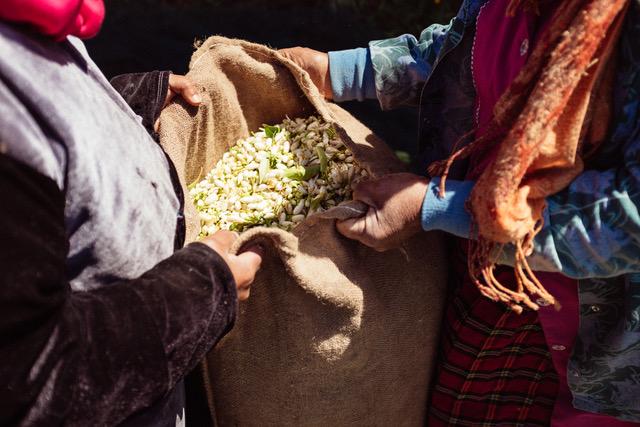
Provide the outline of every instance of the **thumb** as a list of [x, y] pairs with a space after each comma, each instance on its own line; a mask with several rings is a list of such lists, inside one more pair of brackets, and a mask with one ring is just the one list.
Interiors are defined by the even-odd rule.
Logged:
[[255, 276], [261, 265], [264, 254], [264, 252], [261, 247], [254, 246], [236, 256], [234, 262], [238, 274], [235, 278], [238, 287], [247, 287], [254, 281]]
[[185, 76], [175, 75], [172, 74], [169, 79], [169, 87], [171, 91], [178, 94], [190, 104], [194, 106], [198, 106], [202, 102], [202, 98], [198, 93], [196, 86]]
[[364, 236], [366, 228], [366, 223], [365, 216], [361, 217], [348, 219], [345, 220], [337, 221], [336, 226], [337, 230], [343, 235], [349, 239], [361, 241]]
[[378, 190], [379, 184], [379, 179], [372, 179], [370, 180], [365, 180], [358, 183], [353, 191], [352, 198], [356, 200], [360, 201], [372, 207], [379, 208], [376, 198]]

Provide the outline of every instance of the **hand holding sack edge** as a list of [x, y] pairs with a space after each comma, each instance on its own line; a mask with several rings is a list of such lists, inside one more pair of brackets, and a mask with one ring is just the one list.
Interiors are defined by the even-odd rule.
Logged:
[[384, 176], [380, 178], [363, 182], [356, 187], [353, 198], [363, 202], [369, 206], [367, 213], [362, 217], [338, 221], [336, 225], [339, 232], [346, 237], [356, 240], [378, 251], [384, 251], [399, 247], [405, 241], [421, 230], [420, 215], [423, 200], [425, 196], [429, 179], [408, 173], [399, 173]]
[[233, 245], [239, 237], [238, 233], [227, 231], [220, 231], [199, 241], [206, 245], [218, 253], [227, 264], [234, 278], [238, 295], [238, 300], [242, 301], [247, 300], [250, 294], [250, 287], [254, 280], [255, 276], [261, 265], [264, 251], [260, 245], [256, 244], [243, 248], [236, 254], [231, 253]]
[[304, 47], [293, 47], [279, 50], [278, 52], [295, 63], [308, 73], [310, 77], [322, 95], [327, 99], [333, 99], [333, 94], [329, 70], [329, 59], [327, 53]]

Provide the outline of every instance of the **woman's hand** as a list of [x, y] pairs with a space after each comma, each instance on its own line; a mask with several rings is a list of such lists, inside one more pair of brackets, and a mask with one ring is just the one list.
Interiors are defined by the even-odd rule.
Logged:
[[180, 95], [185, 101], [191, 105], [196, 106], [200, 105], [202, 99], [196, 87], [186, 76], [171, 74], [169, 77], [168, 87], [169, 86], [165, 101], [163, 105], [163, 108], [167, 106], [172, 99], [177, 95]]
[[332, 99], [333, 95], [329, 70], [329, 61], [327, 53], [303, 47], [295, 47], [278, 50], [278, 52], [298, 65], [306, 71], [310, 75], [311, 79], [323, 96], [328, 99]]
[[[165, 100], [163, 104], [162, 109], [166, 107], [176, 95], [180, 95], [188, 104], [195, 106], [199, 106], [202, 101], [202, 98], [199, 94], [197, 88], [186, 76], [172, 74], [169, 76], [168, 89]], [[159, 117], [154, 124], [154, 127], [157, 133], [159, 127]]]
[[232, 273], [235, 280], [238, 298], [241, 302], [249, 298], [250, 292], [250, 287], [254, 280], [255, 276], [261, 265], [263, 254], [262, 248], [258, 246], [252, 246], [243, 250], [240, 254], [234, 255], [230, 253], [233, 243], [238, 239], [238, 234], [230, 231], [219, 231], [211, 236], [204, 238], [200, 242], [208, 246], [215, 251], [224, 259]]
[[428, 180], [417, 175], [406, 173], [398, 173], [384, 176], [378, 179], [364, 181], [355, 188], [353, 198], [369, 205], [368, 212], [362, 217], [337, 222], [337, 228], [340, 233], [349, 238], [356, 240], [378, 251], [384, 251], [399, 247], [406, 240], [421, 230], [421, 209], [428, 185]]

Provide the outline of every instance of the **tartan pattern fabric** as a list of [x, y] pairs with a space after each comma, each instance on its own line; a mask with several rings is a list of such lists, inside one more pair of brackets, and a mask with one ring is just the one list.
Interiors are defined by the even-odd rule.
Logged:
[[[462, 282], [448, 306], [441, 343], [441, 354], [437, 369], [429, 410], [429, 427], [454, 425], [472, 427], [549, 425], [557, 392], [558, 380], [537, 314], [531, 310], [518, 315], [502, 305], [481, 296], [466, 274], [459, 272], [457, 276]], [[498, 278], [506, 282], [512, 275], [505, 267]]]

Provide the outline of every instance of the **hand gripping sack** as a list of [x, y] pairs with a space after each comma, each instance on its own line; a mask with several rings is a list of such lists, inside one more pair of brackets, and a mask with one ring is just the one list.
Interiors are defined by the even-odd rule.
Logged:
[[[436, 353], [446, 285], [446, 261], [441, 234], [423, 233], [406, 242], [402, 249], [380, 253], [343, 237], [335, 230], [335, 219], [363, 214], [362, 204], [353, 202], [307, 219], [290, 233], [272, 228], [257, 227], [242, 234], [235, 248], [257, 240], [265, 246], [267, 255], [253, 285], [249, 301], [242, 303], [235, 327], [208, 356], [204, 364], [209, 401], [217, 425], [264, 426], [422, 426], [425, 420], [429, 386]], [[188, 77], [203, 90], [204, 103], [197, 109], [177, 101], [162, 112], [160, 128], [161, 143], [175, 164], [183, 186], [204, 176], [228, 148], [263, 125], [280, 123], [286, 116], [293, 118], [318, 114], [333, 125], [339, 137], [351, 149], [356, 160], [375, 177], [404, 170], [402, 165], [384, 143], [342, 108], [324, 101], [304, 70], [266, 46], [214, 36], [203, 43], [192, 56]], [[194, 241], [198, 233], [199, 220], [187, 195], [186, 205], [187, 241]]]

